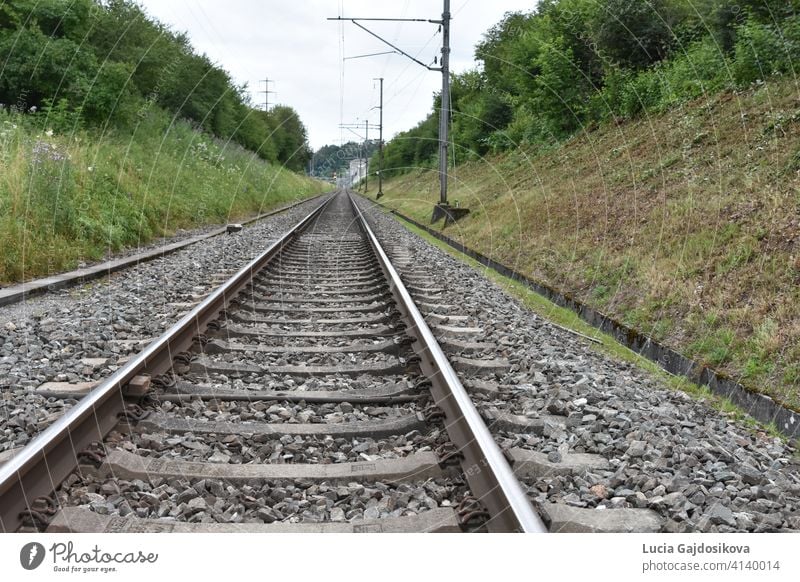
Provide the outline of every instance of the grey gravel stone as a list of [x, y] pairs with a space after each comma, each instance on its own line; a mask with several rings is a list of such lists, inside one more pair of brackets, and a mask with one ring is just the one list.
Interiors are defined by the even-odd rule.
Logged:
[[720, 503], [716, 503], [707, 511], [704, 517], [708, 517], [712, 524], [717, 525], [724, 524], [732, 527], [736, 527], [736, 520], [731, 510]]
[[185, 503], [197, 497], [198, 497], [198, 493], [192, 486], [178, 493], [178, 494], [175, 500], [177, 504]]
[[686, 501], [686, 497], [683, 493], [678, 491], [665, 495], [662, 502], [672, 507], [683, 505]]
[[562, 458], [561, 452], [557, 451], [551, 451], [547, 456], [547, 460], [553, 463], [557, 463], [561, 462]]
[[333, 487], [325, 483], [253, 480], [246, 484], [236, 485], [220, 481], [221, 495], [206, 493], [209, 488], [216, 489], [213, 480], [155, 479], [151, 482], [113, 479], [122, 493], [109, 497], [90, 491], [102, 489], [107, 480], [89, 475], [83, 478], [71, 479], [71, 485], [61, 487], [56, 494], [60, 504], [85, 506], [98, 513], [113, 516], [131, 514], [131, 506], [137, 505], [133, 512], [138, 518], [179, 520], [194, 522], [255, 522], [270, 523], [279, 521], [312, 523], [361, 519], [379, 519], [390, 516], [412, 515], [442, 507], [455, 507], [468, 492], [464, 485], [446, 478], [431, 479], [415, 483], [350, 483]]
[[215, 451], [207, 460], [211, 463], [228, 463], [232, 458], [228, 455], [219, 451]]
[[645, 454], [647, 447], [647, 443], [643, 441], [638, 441], [636, 440], [631, 442], [626, 452], [629, 457], [641, 457]]
[[670, 519], [665, 522], [662, 530], [667, 533], [682, 533], [686, 532], [686, 524], [682, 522], [678, 522], [674, 520]]
[[742, 464], [737, 467], [737, 473], [741, 476], [741, 480], [746, 484], [751, 485], [759, 485], [765, 482], [765, 478], [762, 472], [751, 465], [747, 464]]
[[554, 400], [549, 403], [547, 407], [547, 411], [551, 414], [559, 416], [567, 416], [568, 410], [567, 403], [561, 400]]

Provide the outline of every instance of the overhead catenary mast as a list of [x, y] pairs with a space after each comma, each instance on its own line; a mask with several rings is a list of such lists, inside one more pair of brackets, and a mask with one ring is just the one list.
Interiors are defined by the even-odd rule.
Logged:
[[[448, 206], [448, 182], [447, 177], [450, 116], [450, 79], [449, 75], [450, 33], [450, 0], [444, 0], [442, 20], [443, 39], [441, 53], [442, 88], [441, 99], [439, 133], [439, 163], [440, 185], [440, 206]], [[433, 220], [436, 220], [435, 214]]]
[[379, 137], [378, 168], [378, 190], [376, 196], [377, 200], [383, 196], [382, 186], [383, 158], [383, 83], [384, 79], [382, 77], [378, 79], [380, 83], [380, 103], [379, 108], [380, 112], [379, 123]]
[[365, 122], [365, 130], [364, 153], [364, 166], [365, 170], [364, 181], [364, 193], [366, 194], [368, 191], [369, 162], [369, 122], [367, 119]]

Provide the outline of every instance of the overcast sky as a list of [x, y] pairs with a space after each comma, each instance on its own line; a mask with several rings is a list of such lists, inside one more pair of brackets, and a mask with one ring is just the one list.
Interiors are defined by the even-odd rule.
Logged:
[[[275, 80], [270, 85], [270, 103], [284, 103], [296, 109], [307, 128], [312, 148], [358, 138], [354, 133], [339, 128], [340, 123], [378, 123], [379, 84], [372, 78], [384, 77], [384, 140], [415, 125], [430, 111], [433, 93], [441, 90], [441, 74], [427, 70], [402, 56], [394, 54], [346, 60], [342, 58], [392, 49], [349, 22], [328, 22], [327, 17], [440, 18], [442, 10], [441, 0], [202, 0], [139, 0], [148, 13], [177, 31], [188, 33], [194, 47], [230, 73], [237, 84], [247, 83], [254, 101], [263, 103], [264, 78]], [[536, 0], [451, 0], [451, 69], [458, 72], [474, 67], [474, 47], [487, 29], [500, 20], [506, 11], [531, 10]], [[364, 22], [366, 26], [422, 61], [431, 64], [439, 54], [442, 38], [433, 23]]]

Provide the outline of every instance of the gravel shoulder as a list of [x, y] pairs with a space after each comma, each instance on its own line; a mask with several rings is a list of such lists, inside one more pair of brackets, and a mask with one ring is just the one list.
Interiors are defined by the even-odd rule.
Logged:
[[100, 280], [33, 298], [24, 302], [0, 308], [0, 453], [23, 446], [76, 401], [44, 398], [33, 391], [46, 382], [89, 382], [101, 380], [117, 369], [129, 355], [139, 351], [141, 342], [153, 339], [177, 321], [200, 299], [219, 284], [208, 277], [215, 273], [222, 277], [240, 268], [321, 203], [324, 199], [316, 198], [286, 211], [266, 218], [237, 234], [212, 237], [158, 259], [113, 274]]

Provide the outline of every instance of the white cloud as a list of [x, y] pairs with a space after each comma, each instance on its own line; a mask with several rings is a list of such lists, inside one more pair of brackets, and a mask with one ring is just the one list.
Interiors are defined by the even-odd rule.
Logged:
[[[188, 33], [194, 47], [228, 71], [236, 83], [247, 83], [255, 101], [263, 102], [264, 95], [255, 92], [265, 87], [259, 81], [267, 77], [275, 81], [269, 87], [278, 93], [270, 96], [270, 102], [286, 103], [297, 110], [308, 129], [312, 147], [354, 139], [354, 135], [338, 127], [339, 123], [378, 122], [378, 87], [372, 78], [384, 76], [384, 138], [388, 140], [396, 133], [414, 126], [430, 111], [432, 94], [441, 89], [441, 74], [427, 70], [397, 54], [344, 61], [343, 94], [340, 79], [342, 68], [340, 52], [343, 31], [345, 57], [388, 50], [386, 46], [349, 22], [342, 23], [325, 20], [339, 15], [360, 17], [439, 19], [443, 4], [437, 0], [406, 0], [387, 2], [360, 0], [176, 0], [139, 0], [148, 13], [177, 30]], [[533, 9], [536, 0], [499, 0], [491, 2], [476, 0], [452, 0], [452, 70], [462, 71], [473, 66], [473, 50], [483, 33], [508, 11]], [[364, 22], [366, 26], [424, 62], [431, 62], [440, 53], [441, 37], [433, 23]]]

